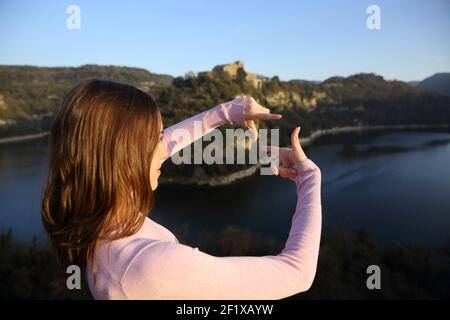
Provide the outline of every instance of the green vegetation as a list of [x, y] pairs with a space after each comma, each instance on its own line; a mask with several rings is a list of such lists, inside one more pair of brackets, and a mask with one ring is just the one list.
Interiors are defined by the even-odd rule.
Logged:
[[197, 76], [191, 72], [184, 77], [176, 77], [154, 74], [143, 69], [112, 66], [85, 65], [77, 68], [46, 68], [27, 66], [0, 66], [0, 124], [0, 137], [29, 133], [46, 129], [50, 126], [52, 117], [68, 90], [79, 82], [91, 78], [106, 79], [130, 84], [154, 95], [161, 107], [167, 126], [241, 94], [251, 95], [263, 105], [270, 107], [275, 112], [281, 112], [287, 116], [279, 124], [281, 128], [290, 127], [299, 120], [308, 131], [339, 126], [361, 124], [397, 124], [450, 122], [450, 98], [434, 92], [411, 87], [408, 83], [397, 81], [386, 81], [380, 76], [373, 74], [359, 74], [348, 77], [333, 77], [321, 83], [298, 81], [282, 81], [276, 76], [264, 81], [261, 91], [256, 89], [245, 81], [246, 71], [239, 68], [236, 79]]
[[[288, 299], [442, 299], [450, 297], [450, 246], [435, 250], [415, 245], [395, 244], [385, 248], [378, 246], [365, 231], [342, 232], [330, 238], [322, 239], [318, 267], [314, 284], [308, 292], [296, 295]], [[65, 280], [64, 275], [59, 273], [55, 258], [50, 248], [35, 243], [21, 244], [14, 240], [12, 233], [0, 235], [0, 299], [91, 299], [88, 289], [70, 291], [64, 288]], [[228, 226], [218, 235], [205, 232], [201, 233], [194, 238], [189, 235], [188, 228], [182, 227], [176, 234], [180, 242], [196, 247], [205, 252], [218, 256], [251, 256], [274, 255], [282, 250], [283, 244], [272, 239], [259, 236], [240, 228]], [[374, 264], [381, 267], [381, 290], [368, 290], [366, 286], [366, 267]]]
[[31, 244], [26, 244], [20, 243], [14, 240], [12, 232], [0, 234], [0, 299], [82, 299], [91, 297], [87, 290], [79, 291], [69, 291], [64, 287], [65, 281], [58, 267], [56, 257], [50, 247], [38, 245], [36, 240], [33, 240]]

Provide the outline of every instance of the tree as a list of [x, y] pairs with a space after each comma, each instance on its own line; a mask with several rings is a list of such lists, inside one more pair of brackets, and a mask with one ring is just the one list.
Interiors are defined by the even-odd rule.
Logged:
[[196, 73], [192, 71], [187, 71], [189, 72], [185, 73], [184, 77], [185, 79], [194, 78], [196, 77]]
[[247, 73], [246, 72], [243, 68], [240, 68], [237, 70], [236, 81], [241, 88], [244, 88], [246, 86], [247, 82], [246, 77], [247, 77]]

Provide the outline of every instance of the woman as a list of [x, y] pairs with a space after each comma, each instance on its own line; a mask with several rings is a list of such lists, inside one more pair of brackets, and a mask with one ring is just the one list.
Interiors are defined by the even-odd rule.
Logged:
[[[282, 117], [257, 104], [253, 98], [244, 96], [224, 103], [164, 130], [159, 109], [153, 97], [133, 87], [108, 81], [90, 80], [78, 85], [67, 95], [56, 117], [51, 131], [49, 145], [50, 161], [49, 176], [42, 206], [43, 221], [62, 267], [74, 264], [79, 265], [85, 273], [91, 293], [95, 299], [279, 299], [307, 290], [312, 284], [316, 271], [321, 229], [321, 171], [304, 153], [298, 139], [299, 127], [291, 135], [292, 149], [279, 148], [280, 165], [277, 174], [295, 181], [298, 198], [290, 232], [284, 250], [276, 256], [250, 257], [216, 257], [180, 243], [169, 230], [147, 217], [154, 202], [153, 191], [157, 188], [161, 164], [173, 154], [196, 139], [217, 127], [227, 123], [244, 125], [255, 130], [254, 120], [276, 120]], [[191, 133], [190, 140], [179, 140], [174, 133], [177, 129], [184, 129]], [[201, 121], [201, 132], [194, 130], [194, 121]]]

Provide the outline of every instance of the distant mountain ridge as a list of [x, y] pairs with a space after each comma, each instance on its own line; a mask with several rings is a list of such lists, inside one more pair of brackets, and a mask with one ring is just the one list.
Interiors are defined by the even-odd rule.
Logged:
[[289, 82], [298, 83], [310, 83], [317, 84], [322, 82], [318, 80], [312, 80], [296, 79], [292, 79], [290, 80], [289, 81]]
[[417, 84], [416, 83], [416, 87], [424, 89], [432, 90], [448, 96], [450, 96], [450, 72], [445, 72], [447, 73], [437, 73], [425, 79]]

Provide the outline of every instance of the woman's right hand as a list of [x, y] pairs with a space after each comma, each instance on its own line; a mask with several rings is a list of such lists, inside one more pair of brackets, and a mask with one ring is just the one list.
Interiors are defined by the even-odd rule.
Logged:
[[265, 147], [262, 148], [264, 149], [272, 154], [278, 151], [279, 159], [279, 167], [272, 167], [274, 174], [286, 178], [295, 178], [298, 174], [298, 173], [294, 166], [308, 159], [302, 148], [300, 143], [299, 138], [300, 127], [296, 127], [293, 131], [291, 135], [291, 148]]

